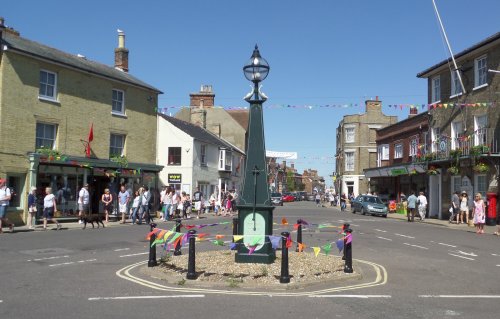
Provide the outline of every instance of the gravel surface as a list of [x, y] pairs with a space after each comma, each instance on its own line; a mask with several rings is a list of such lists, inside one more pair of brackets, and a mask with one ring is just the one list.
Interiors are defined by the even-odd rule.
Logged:
[[[272, 264], [235, 263], [235, 251], [210, 251], [196, 253], [196, 271], [198, 276], [196, 280], [184, 281], [187, 271], [188, 255], [163, 257], [158, 267], [151, 268], [143, 267], [141, 271], [156, 278], [183, 285], [187, 283], [207, 284], [217, 286], [221, 284], [231, 287], [235, 287], [280, 285], [279, 280], [281, 272], [281, 253], [277, 253], [276, 261]], [[320, 254], [316, 257], [311, 253], [304, 252], [300, 253], [289, 252], [289, 264], [290, 284], [309, 284], [320, 283], [331, 280], [346, 279], [361, 276], [355, 270], [354, 274], [347, 274], [343, 272], [344, 263], [339, 256], [327, 256]]]

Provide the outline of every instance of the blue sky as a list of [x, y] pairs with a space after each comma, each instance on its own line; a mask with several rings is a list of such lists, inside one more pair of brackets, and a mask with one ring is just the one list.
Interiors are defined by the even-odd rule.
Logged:
[[[126, 47], [130, 50], [129, 72], [165, 92], [160, 98], [159, 107], [189, 105], [189, 93], [198, 91], [201, 84], [212, 84], [216, 95], [216, 104], [225, 107], [244, 107], [247, 103], [241, 99], [250, 89], [242, 73], [242, 67], [249, 58], [256, 43], [271, 66], [270, 74], [263, 84], [263, 90], [269, 98], [265, 105], [317, 105], [354, 103], [363, 104], [364, 100], [378, 96], [383, 102], [385, 114], [406, 118], [408, 110], [387, 107], [393, 104], [426, 104], [426, 81], [415, 77], [417, 73], [447, 58], [447, 52], [430, 0], [270, 1], [239, 1], [235, 0], [185, 1], [94, 1], [18, 1], [2, 1], [0, 15], [6, 19], [6, 24], [20, 31], [22, 36], [74, 54], [81, 53], [89, 59], [112, 65], [117, 41], [116, 28], [126, 31]], [[316, 168], [330, 182], [329, 176], [335, 169], [334, 161], [326, 158], [335, 156], [335, 130], [343, 115], [364, 112], [364, 108], [317, 108], [307, 109], [265, 108], [266, 149], [278, 151], [295, 151], [300, 154], [295, 166], [299, 169]], [[453, 50], [458, 52], [500, 31], [500, 0], [436, 0]]]

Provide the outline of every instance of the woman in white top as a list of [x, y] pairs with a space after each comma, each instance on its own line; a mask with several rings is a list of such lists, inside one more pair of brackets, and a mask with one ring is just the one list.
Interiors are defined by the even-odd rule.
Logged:
[[47, 228], [47, 221], [51, 221], [57, 224], [57, 230], [61, 230], [61, 225], [57, 220], [53, 218], [54, 213], [57, 209], [55, 196], [52, 192], [52, 188], [48, 187], [46, 189], [46, 195], [44, 198], [43, 220], [43, 229], [46, 230]]
[[[468, 198], [467, 193], [463, 192], [460, 201], [460, 223], [464, 222], [463, 221], [463, 215], [465, 215], [466, 223], [468, 225], [469, 217]], [[457, 217], [457, 222], [458, 220], [458, 215]]]
[[139, 217], [139, 223], [137, 224], [141, 224], [142, 223], [142, 219], [139, 213], [139, 211], [141, 196], [139, 192], [140, 191], [136, 191], [134, 195], [133, 203], [132, 206], [131, 211], [132, 209], [131, 217], [132, 215], [132, 224], [135, 224], [137, 217]]

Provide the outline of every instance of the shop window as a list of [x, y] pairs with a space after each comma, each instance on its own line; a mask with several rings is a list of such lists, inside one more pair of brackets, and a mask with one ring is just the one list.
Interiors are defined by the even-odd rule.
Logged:
[[169, 147], [168, 150], [168, 165], [181, 165], [181, 147]]

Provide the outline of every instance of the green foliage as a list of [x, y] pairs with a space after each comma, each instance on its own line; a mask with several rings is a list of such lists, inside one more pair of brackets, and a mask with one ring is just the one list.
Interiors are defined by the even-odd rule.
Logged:
[[110, 160], [111, 161], [117, 163], [120, 167], [125, 168], [123, 167], [128, 167], [128, 161], [125, 155], [111, 155]]
[[481, 162], [472, 167], [475, 172], [481, 173], [484, 173], [489, 171], [489, 166], [486, 164]]
[[460, 172], [459, 167], [455, 166], [451, 166], [446, 170], [452, 175], [458, 175]]
[[48, 148], [43, 147], [36, 149], [36, 151], [35, 152], [41, 155], [44, 155], [48, 157], [52, 157], [59, 156], [61, 155], [59, 151], [54, 149]]
[[287, 184], [287, 190], [290, 191], [296, 191], [295, 180], [295, 173], [291, 171], [289, 171], [288, 173], [287, 171], [287, 176], [286, 180]]
[[470, 150], [469, 154], [474, 157], [480, 156], [482, 154], [489, 153], [490, 151], [489, 147], [485, 145], [477, 145], [479, 146], [474, 146], [470, 148]]

